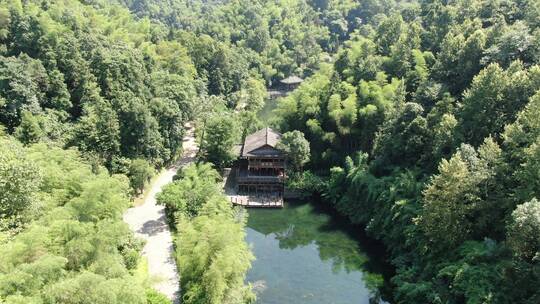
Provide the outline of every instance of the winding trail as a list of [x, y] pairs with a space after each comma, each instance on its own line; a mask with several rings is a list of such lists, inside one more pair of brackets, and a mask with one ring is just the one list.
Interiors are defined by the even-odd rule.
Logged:
[[167, 221], [165, 213], [164, 206], [156, 204], [156, 195], [161, 191], [162, 187], [171, 182], [178, 169], [194, 160], [197, 150], [197, 148], [194, 137], [194, 131], [190, 124], [186, 124], [187, 132], [183, 142], [183, 156], [176, 164], [166, 170], [161, 172], [149, 190], [149, 192], [143, 204], [129, 209], [125, 213], [123, 217], [124, 221], [128, 224], [136, 236], [145, 240], [146, 244], [141, 254], [148, 260], [148, 269], [150, 277], [155, 282], [153, 287], [164, 294], [176, 304], [180, 304], [180, 290], [179, 275], [174, 256], [173, 239]]

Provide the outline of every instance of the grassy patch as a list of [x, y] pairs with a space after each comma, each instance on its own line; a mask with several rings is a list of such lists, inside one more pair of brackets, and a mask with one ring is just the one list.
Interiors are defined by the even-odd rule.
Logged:
[[148, 267], [148, 262], [146, 258], [146, 257], [141, 256], [141, 257], [137, 266], [134, 270], [133, 272], [133, 276], [141, 285], [146, 287], [150, 287]]

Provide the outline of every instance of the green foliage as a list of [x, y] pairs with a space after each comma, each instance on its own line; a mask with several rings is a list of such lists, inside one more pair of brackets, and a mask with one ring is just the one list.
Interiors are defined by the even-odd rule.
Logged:
[[[449, 91], [455, 94], [462, 92], [466, 88], [473, 78], [481, 70], [481, 61], [486, 42], [486, 33], [480, 29], [480, 25], [474, 21], [469, 24], [458, 27], [448, 33], [444, 38], [440, 46], [441, 50], [433, 67], [436, 77], [449, 85]], [[464, 27], [467, 30], [463, 32]]]
[[26, 111], [21, 114], [21, 123], [17, 128], [15, 132], [16, 137], [23, 143], [26, 144], [34, 143], [38, 142], [43, 135], [43, 132], [37, 120], [37, 118], [27, 111]]
[[515, 169], [516, 187], [512, 192], [515, 192], [519, 200], [527, 200], [540, 195], [537, 179], [538, 153], [538, 141], [540, 137], [540, 125], [538, 121], [538, 115], [540, 115], [540, 93], [536, 93], [530, 100], [524, 109], [518, 114], [515, 122], [509, 125], [507, 125], [503, 134], [505, 148], [508, 150], [508, 158], [510, 167]]
[[540, 88], [540, 83], [536, 80], [531, 81], [531, 76], [535, 78], [539, 76], [536, 71], [538, 67], [533, 68], [533, 73], [523, 70], [521, 63], [516, 62], [506, 71], [502, 70], [497, 64], [491, 64], [479, 73], [473, 80], [470, 88], [464, 92], [463, 106], [460, 114], [462, 131], [466, 140], [475, 145], [480, 144], [483, 139], [488, 136], [494, 136], [502, 132], [505, 125], [511, 122], [515, 119], [517, 112], [525, 106], [529, 97]]
[[177, 252], [176, 256], [182, 277], [181, 284], [183, 303], [235, 303], [239, 304], [252, 302], [255, 298], [250, 287], [244, 285], [246, 273], [251, 266], [251, 262], [254, 258], [248, 246], [245, 242], [245, 233], [244, 229], [245, 213], [232, 208], [229, 200], [224, 195], [221, 186], [218, 182], [219, 174], [210, 164], [206, 163], [190, 164], [183, 169], [181, 177], [165, 187], [157, 197], [158, 203], [166, 205], [168, 210], [174, 214], [178, 228]]
[[[244, 276], [254, 258], [244, 240], [245, 236], [243, 225], [235, 222], [226, 215], [199, 216], [188, 222], [183, 222], [182, 229], [178, 243], [178, 263], [183, 275], [182, 288], [184, 292], [183, 299], [185, 303], [234, 303], [241, 304], [252, 298], [249, 288], [244, 286]], [[230, 203], [225, 199], [226, 204]]]
[[512, 213], [512, 221], [508, 230], [508, 241], [515, 254], [525, 259], [537, 261], [540, 257], [540, 202], [535, 198], [528, 202], [517, 206], [517, 207]]
[[263, 81], [261, 81], [252, 78], [246, 81], [245, 87], [236, 92], [232, 94], [231, 98], [231, 102], [234, 104], [236, 109], [246, 110], [248, 112], [255, 113], [263, 107], [265, 101], [266, 95], [266, 88]]
[[358, 3], [350, 0], [342, 1], [308, 1], [304, 0], [282, 1], [239, 1], [213, 2], [176, 0], [165, 3], [153, 0], [119, 0], [139, 17], [148, 17], [176, 29], [184, 29], [188, 31], [177, 31], [184, 37], [197, 35], [203, 39], [193, 39], [188, 43], [196, 47], [190, 53], [202, 77], [209, 79], [209, 91], [225, 93], [228, 89], [227, 73], [234, 71], [243, 71], [235, 75], [243, 75], [248, 67], [254, 67], [265, 80], [269, 84], [292, 74], [303, 76], [309, 75], [316, 71], [329, 52], [337, 50], [340, 44], [348, 38], [351, 32], [361, 24], [372, 24], [375, 15], [388, 11], [395, 5], [394, 1]]
[[417, 223], [424, 232], [435, 251], [440, 248], [442, 250], [453, 248], [474, 235], [496, 236], [495, 232], [501, 232], [500, 228], [496, 229], [492, 228], [486, 229], [490, 221], [496, 220], [503, 221], [499, 212], [505, 207], [493, 205], [492, 200], [496, 199], [496, 194], [499, 189], [497, 182], [500, 177], [502, 162], [502, 152], [500, 148], [491, 138], [487, 138], [477, 152], [471, 146], [463, 145], [449, 161], [443, 159], [439, 166], [439, 174], [433, 176], [423, 193], [424, 202], [423, 211], [418, 219]]
[[170, 184], [166, 185], [157, 197], [157, 202], [166, 206], [172, 212], [190, 216], [197, 215], [205, 203], [211, 198], [219, 194], [221, 190], [217, 182], [220, 177], [218, 172], [212, 168], [211, 164], [205, 163], [192, 164], [182, 169], [182, 173], [181, 178]]
[[103, 102], [98, 103], [94, 103], [86, 108], [83, 116], [80, 118], [79, 123], [75, 128], [75, 140], [82, 151], [89, 153], [93, 152], [98, 154], [104, 161], [111, 162], [114, 157], [120, 154], [120, 127], [117, 115], [112, 108]]
[[[533, 200], [539, 196], [540, 141], [539, 112], [539, 24], [530, 17], [539, 15], [536, 1], [401, 1], [390, 9], [379, 1], [363, 1], [353, 10], [382, 13], [356, 27], [328, 64], [321, 64], [319, 71], [304, 81], [299, 88], [278, 102], [275, 120], [283, 132], [296, 130], [304, 133], [310, 144], [312, 154], [308, 169], [326, 177], [320, 191], [324, 199], [354, 222], [364, 225], [368, 234], [386, 243], [397, 272], [392, 281], [396, 288], [393, 301], [397, 303], [533, 303], [540, 298], [535, 289], [539, 277], [533, 233], [519, 234], [517, 225], [525, 225], [523, 231], [534, 232]], [[324, 16], [332, 1], [313, 1]], [[294, 186], [310, 188], [301, 178]]]
[[497, 293], [497, 289], [503, 282], [503, 277], [501, 274], [507, 266], [505, 262], [502, 247], [494, 241], [490, 239], [486, 239], [482, 242], [474, 241], [467, 241], [459, 248], [457, 261], [441, 269], [437, 275], [437, 278], [447, 280], [453, 285], [451, 292], [454, 297], [463, 297], [467, 299], [467, 303], [491, 303], [512, 301], [506, 295]]
[[133, 159], [129, 167], [128, 175], [130, 182], [131, 187], [137, 192], [143, 192], [145, 185], [149, 182], [155, 171], [153, 167], [144, 159]]
[[135, 284], [133, 280], [127, 279], [122, 280], [110, 279], [95, 274], [83, 272], [79, 275], [56, 284], [51, 287], [50, 295], [48, 300], [54, 303], [64, 303], [74, 304], [76, 303], [85, 304], [96, 303], [94, 304], [117, 303], [119, 304], [136, 303], [144, 304], [144, 290]]
[[146, 292], [146, 304], [171, 304], [171, 301], [164, 295], [153, 289], [147, 289]]
[[197, 82], [195, 68], [186, 48], [177, 41], [168, 41], [161, 32], [165, 29], [146, 20], [135, 21], [127, 10], [109, 3], [95, 3], [89, 4], [76, 1], [55, 2], [44, 5], [39, 2], [2, 1], [2, 14], [8, 22], [1, 25], [0, 54], [0, 122], [25, 143], [35, 142], [39, 140], [54, 141], [61, 145], [76, 146], [88, 154], [92, 154], [99, 163], [113, 170], [113, 163], [120, 158], [143, 158], [160, 167], [175, 157], [183, 135], [183, 125], [192, 113], [192, 103], [195, 98]]
[[6, 215], [16, 216], [24, 225], [24, 229], [15, 229], [8, 225], [11, 219], [1, 218], [2, 229], [9, 228], [12, 235], [0, 243], [0, 300], [10, 303], [145, 303], [144, 289], [130, 272], [136, 265], [142, 247], [122, 219], [122, 214], [128, 205], [127, 193], [128, 189], [127, 178], [120, 176], [112, 176], [102, 167], [98, 173], [93, 173], [92, 167], [82, 160], [76, 151], [56, 148], [42, 144], [31, 145], [24, 148], [10, 138], [4, 138], [0, 147], [8, 150], [0, 152], [2, 163], [8, 171], [3, 172], [0, 179], [9, 178], [8, 188], [2, 189], [1, 193], [10, 197], [2, 197], [2, 212], [7, 211]]
[[205, 80], [208, 93], [215, 95], [222, 95], [227, 96], [241, 89], [248, 80], [250, 73], [249, 69], [251, 58], [254, 54], [243, 48], [234, 47], [224, 42], [220, 42], [218, 37], [213, 38], [205, 34], [196, 35], [191, 32], [179, 31], [174, 34], [180, 42], [187, 48], [188, 54], [192, 59], [194, 65], [201, 79]]
[[303, 133], [299, 131], [291, 131], [283, 134], [281, 138], [276, 147], [281, 150], [282, 150], [287, 154], [287, 158], [290, 162], [294, 170], [300, 171], [305, 164], [309, 161], [310, 157], [310, 149], [309, 142], [305, 138]]
[[[202, 156], [221, 168], [232, 160], [231, 147], [260, 123], [255, 115], [265, 98], [264, 87], [294, 73], [307, 79], [299, 88], [278, 102], [274, 122], [291, 140], [286, 146], [297, 171], [307, 162], [308, 171], [330, 175], [320, 180], [307, 172], [297, 178], [296, 187], [322, 189], [323, 195], [335, 208], [388, 246], [395, 269], [395, 303], [539, 303], [536, 200], [539, 196], [540, 140], [540, 68], [540, 7], [537, 0], [482, 1], [352, 1], [346, 0], [214, 1], [156, 0], [88, 1], [0, 1], [0, 131], [14, 136], [27, 146], [18, 145], [9, 135], [0, 138], [0, 303], [144, 303], [146, 291], [130, 278], [140, 246], [119, 219], [127, 203], [128, 184], [140, 190], [153, 167], [161, 167], [174, 160], [181, 146], [185, 122], [194, 118], [202, 127]], [[243, 241], [242, 216], [231, 209], [216, 183], [217, 173], [208, 165], [187, 167], [180, 178], [162, 192], [159, 199], [188, 229], [178, 247], [189, 280], [183, 281], [187, 303], [242, 303], [253, 299], [243, 282], [251, 257]], [[91, 164], [81, 160], [78, 152], [56, 147], [76, 147]], [[111, 175], [103, 167], [130, 176]]]
[[[431, 162], [435, 163], [443, 158], [450, 158], [451, 154], [453, 150], [461, 140], [461, 134], [457, 131], [458, 122], [453, 113], [453, 105], [452, 107], [453, 100], [447, 95], [433, 107], [426, 117], [429, 131], [430, 130], [432, 148], [431, 152], [432, 156]], [[429, 161], [425, 163], [429, 165]]]
[[439, 166], [439, 174], [433, 177], [430, 184], [426, 189], [424, 193], [425, 204], [422, 216], [419, 220], [421, 226], [432, 243], [439, 247], [446, 248], [451, 248], [468, 237], [467, 233], [471, 229], [467, 225], [466, 218], [473, 208], [478, 199], [475, 194], [477, 184], [472, 175], [471, 169], [461, 155], [457, 154], [448, 161], [443, 159]]
[[201, 151], [203, 154], [206, 160], [214, 164], [217, 168], [222, 168], [230, 164], [234, 160], [235, 156], [233, 153], [233, 146], [238, 140], [238, 126], [234, 118], [228, 115], [230, 113], [222, 113], [220, 116], [216, 115], [210, 118], [210, 120], [206, 123], [204, 132], [205, 132], [201, 145], [202, 145]]
[[2, 107], [3, 109], [0, 114], [0, 121], [11, 131], [20, 124], [22, 110], [27, 110], [36, 113], [41, 109], [40, 102], [46, 99], [47, 89], [49, 85], [47, 72], [40, 60], [33, 59], [26, 54], [22, 54], [17, 57], [0, 57], [0, 94], [6, 99], [7, 103]]
[[377, 156], [377, 161], [390, 165], [406, 165], [406, 161], [415, 160], [420, 155], [426, 152], [426, 148], [428, 141], [428, 130], [427, 121], [422, 115], [424, 110], [421, 105], [414, 103], [405, 103], [398, 111], [395, 116], [388, 119], [380, 128], [379, 133], [375, 140], [373, 154]]
[[310, 171], [305, 171], [301, 172], [297, 172], [289, 175], [286, 181], [286, 185], [287, 189], [291, 189], [292, 190], [305, 192], [306, 195], [312, 195], [318, 193], [322, 187], [326, 187], [325, 180]]
[[340, 94], [334, 94], [329, 98], [328, 105], [328, 113], [330, 117], [336, 125], [336, 126], [340, 135], [350, 134], [352, 126], [355, 124], [357, 118], [356, 99], [356, 94], [353, 86], [347, 83], [342, 83], [340, 89], [344, 91], [344, 94], [346, 94], [346, 98], [342, 100]]
[[38, 206], [38, 191], [42, 182], [40, 169], [27, 157], [24, 149], [19, 144], [12, 140], [0, 138], [0, 231], [4, 231], [18, 228], [27, 221], [27, 213]]

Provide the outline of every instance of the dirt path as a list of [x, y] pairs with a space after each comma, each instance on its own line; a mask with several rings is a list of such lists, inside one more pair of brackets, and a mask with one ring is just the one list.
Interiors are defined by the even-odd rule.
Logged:
[[173, 240], [167, 223], [163, 205], [156, 205], [156, 196], [161, 190], [163, 186], [171, 182], [173, 177], [179, 168], [188, 163], [193, 161], [197, 150], [193, 134], [194, 130], [188, 125], [188, 131], [184, 139], [183, 146], [184, 154], [178, 163], [164, 171], [162, 171], [148, 191], [150, 191], [142, 205], [128, 209], [124, 215], [124, 220], [130, 227], [137, 237], [143, 238], [146, 242], [142, 255], [147, 259], [149, 275], [155, 282], [153, 287], [164, 294], [176, 304], [180, 303], [180, 293], [179, 276], [174, 257]]

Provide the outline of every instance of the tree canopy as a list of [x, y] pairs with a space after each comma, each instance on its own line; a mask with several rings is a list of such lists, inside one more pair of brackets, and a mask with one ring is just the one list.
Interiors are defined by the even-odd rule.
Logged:
[[286, 154], [292, 165], [295, 170], [301, 170], [304, 165], [309, 161], [310, 156], [310, 152], [309, 143], [301, 132], [296, 130], [290, 132], [284, 133], [281, 138], [276, 147], [277, 148], [283, 150]]
[[[338, 211], [364, 227], [368, 234], [386, 244], [397, 272], [390, 282], [396, 287], [392, 300], [396, 303], [536, 303], [540, 296], [535, 287], [539, 284], [535, 216], [540, 187], [538, 183], [539, 131], [538, 123], [540, 46], [539, 25], [531, 16], [538, 16], [538, 1], [421, 1], [364, 1], [350, 12], [358, 15], [357, 9], [383, 2], [390, 4], [379, 14], [356, 25], [329, 62], [320, 64], [319, 69], [293, 92], [278, 102], [274, 122], [284, 132], [301, 131], [309, 143], [311, 158], [304, 177], [317, 173], [321, 178], [304, 178], [294, 184], [317, 192]], [[320, 10], [333, 1], [312, 1]]]
[[[231, 147], [262, 124], [256, 115], [266, 101], [265, 87], [274, 86], [279, 80], [294, 75], [305, 79], [298, 89], [278, 101], [270, 125], [285, 134], [280, 147], [288, 152], [300, 179], [290, 184], [319, 193], [324, 201], [388, 247], [389, 260], [394, 266], [392, 303], [540, 303], [538, 204], [540, 197], [540, 6], [537, 0], [484, 1], [401, 0], [253, 0], [209, 1], [175, 0], [96, 0], [74, 1], [0, 0], [0, 303], [141, 303], [162, 301], [133, 276], [141, 247], [120, 219], [131, 195], [140, 192], [154, 171], [174, 162], [180, 153], [186, 122], [195, 120], [202, 149], [199, 161], [210, 161], [217, 169], [231, 164]], [[185, 168], [158, 198], [179, 228], [177, 259], [185, 274], [182, 289], [186, 303], [242, 303], [254, 300], [243, 279], [253, 257], [243, 239], [244, 214], [230, 206], [218, 183], [219, 175], [212, 165], [202, 163]]]
[[177, 252], [177, 261], [181, 274], [182, 298], [184, 303], [198, 303], [219, 304], [224, 303], [235, 304], [252, 303], [255, 298], [250, 286], [245, 285], [245, 276], [251, 266], [251, 262], [254, 258], [245, 240], [245, 230], [246, 214], [240, 209], [234, 209], [229, 200], [224, 194], [219, 181], [220, 175], [209, 163], [189, 164], [182, 170], [181, 176], [172, 183], [166, 186], [157, 198], [158, 203], [166, 206], [168, 212], [175, 221], [178, 229]]
[[36, 144], [23, 147], [12, 138], [0, 138], [0, 189], [0, 295], [0, 300], [11, 303], [145, 303], [145, 284], [132, 274], [138, 265], [139, 255], [142, 245], [133, 235], [120, 216], [130, 203], [127, 196], [129, 186], [126, 176], [110, 175], [103, 166], [94, 174], [91, 165], [82, 159], [79, 153], [73, 150], [64, 150], [42, 144]]

